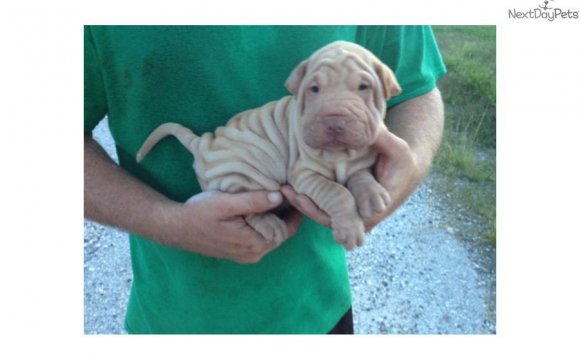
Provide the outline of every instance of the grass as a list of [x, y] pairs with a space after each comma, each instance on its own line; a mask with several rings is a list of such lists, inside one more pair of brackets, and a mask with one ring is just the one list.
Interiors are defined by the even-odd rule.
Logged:
[[446, 197], [461, 205], [465, 215], [477, 221], [480, 229], [477, 235], [486, 243], [495, 245], [496, 235], [495, 180], [496, 113], [496, 70], [495, 43], [496, 35], [495, 26], [434, 26], [434, 31], [449, 73], [439, 83], [445, 104], [446, 120], [444, 138], [439, 152], [435, 160], [434, 169], [440, 179], [437, 183], [437, 189], [445, 193]]

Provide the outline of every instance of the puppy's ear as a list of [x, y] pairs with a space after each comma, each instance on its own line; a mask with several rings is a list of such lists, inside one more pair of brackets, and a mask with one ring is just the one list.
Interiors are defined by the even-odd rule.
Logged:
[[385, 100], [387, 100], [394, 96], [399, 95], [402, 91], [402, 90], [392, 70], [381, 62], [375, 62], [374, 69], [378, 76], [381, 82], [383, 89]]
[[300, 63], [292, 72], [288, 78], [285, 83], [285, 87], [294, 95], [296, 95], [303, 79], [306, 73], [307, 68], [308, 64], [308, 59]]

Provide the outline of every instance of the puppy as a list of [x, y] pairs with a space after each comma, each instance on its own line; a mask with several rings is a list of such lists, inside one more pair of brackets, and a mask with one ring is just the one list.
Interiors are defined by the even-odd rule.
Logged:
[[[284, 84], [292, 95], [236, 115], [214, 132], [198, 136], [184, 126], [174, 123], [163, 124], [151, 133], [137, 154], [137, 162], [141, 161], [157, 142], [169, 135], [175, 136], [194, 156], [194, 169], [203, 190], [217, 190], [234, 193], [243, 191], [260, 190], [278, 191], [283, 184], [289, 183], [297, 193], [306, 195], [330, 216], [334, 240], [349, 250], [364, 243], [364, 220], [384, 211], [390, 199], [388, 193], [372, 176], [371, 169], [378, 155], [370, 147], [376, 139], [386, 113], [386, 99], [399, 94], [401, 89], [392, 71], [369, 51], [353, 43], [338, 41], [323, 47], [297, 66]], [[266, 239], [281, 242], [289, 236], [285, 223], [272, 212], [245, 216], [246, 222]]]

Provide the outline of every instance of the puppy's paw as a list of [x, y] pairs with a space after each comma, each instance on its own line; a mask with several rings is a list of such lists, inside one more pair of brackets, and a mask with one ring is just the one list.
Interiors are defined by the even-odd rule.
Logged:
[[288, 238], [288, 230], [286, 224], [277, 216], [271, 213], [262, 213], [246, 216], [245, 218], [247, 223], [255, 230], [262, 235], [263, 238], [267, 241], [273, 241], [278, 244], [279, 244]]
[[342, 223], [341, 225], [334, 227], [333, 225], [333, 234], [335, 241], [339, 244], [343, 245], [349, 251], [355, 248], [364, 244], [364, 225], [362, 221], [359, 220], [355, 221], [350, 221], [347, 223]]
[[355, 198], [359, 214], [364, 219], [368, 219], [376, 215], [384, 212], [390, 202], [390, 197], [387, 191], [383, 187], [378, 184], [365, 188], [365, 191], [360, 191]]

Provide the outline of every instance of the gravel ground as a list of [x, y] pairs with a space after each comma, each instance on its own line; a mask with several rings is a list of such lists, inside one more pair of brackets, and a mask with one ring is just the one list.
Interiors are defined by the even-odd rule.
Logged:
[[[347, 254], [353, 293], [353, 308], [356, 334], [495, 334], [495, 248], [478, 244], [469, 234], [475, 231], [452, 227], [449, 223], [462, 223], [462, 227], [476, 226], [467, 220], [459, 221], [454, 216], [457, 211], [443, 199], [435, 196], [430, 185], [434, 178], [430, 177], [393, 216], [378, 226], [368, 235], [365, 246]], [[125, 233], [85, 220], [85, 284], [85, 319], [85, 334], [124, 334], [123, 321], [132, 279], [128, 239]], [[115, 160], [114, 148], [105, 120], [95, 129], [95, 136]]]

